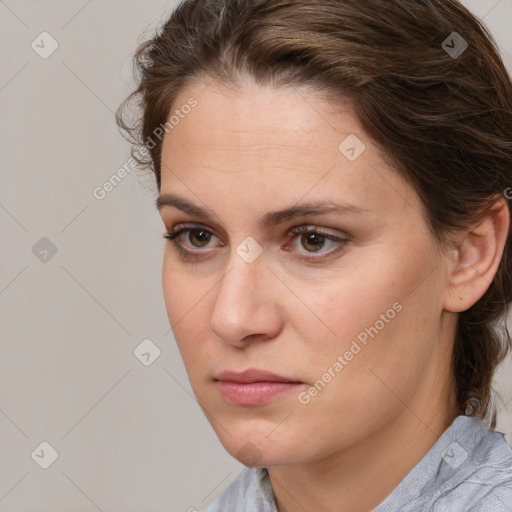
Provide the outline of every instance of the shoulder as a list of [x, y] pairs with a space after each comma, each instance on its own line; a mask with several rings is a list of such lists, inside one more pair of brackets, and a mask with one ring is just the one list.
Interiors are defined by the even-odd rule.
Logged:
[[489, 430], [483, 421], [475, 417], [459, 416], [441, 436], [431, 449], [400, 483], [394, 490], [373, 512], [456, 512], [512, 512], [512, 449], [508, 446], [503, 433]]
[[259, 512], [277, 512], [271, 487], [266, 470], [263, 468], [245, 468], [239, 475], [214, 501], [200, 512], [224, 512], [228, 510]]
[[468, 512], [482, 512], [492, 510], [496, 512], [510, 512], [512, 508], [512, 448], [507, 444], [504, 434], [499, 432], [489, 431], [484, 436], [481, 443], [475, 449], [475, 468], [461, 484], [473, 495], [472, 503], [468, 503]]
[[453, 443], [453, 449], [444, 454], [445, 460], [449, 464], [448, 457], [455, 455], [453, 466], [446, 469], [454, 471], [454, 476], [446, 481], [431, 497], [428, 510], [434, 512], [452, 511], [469, 512], [512, 512], [512, 449], [507, 443], [503, 433], [492, 431], [488, 431], [482, 423], [482, 436], [476, 438], [474, 446], [464, 446], [464, 439]]

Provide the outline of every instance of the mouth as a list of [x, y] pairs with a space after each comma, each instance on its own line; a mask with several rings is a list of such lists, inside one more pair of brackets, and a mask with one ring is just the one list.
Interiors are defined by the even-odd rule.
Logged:
[[261, 405], [272, 401], [281, 396], [296, 390], [305, 383], [259, 369], [249, 369], [242, 372], [225, 371], [221, 372], [214, 377], [215, 382], [220, 392], [226, 401], [234, 405], [253, 406]]

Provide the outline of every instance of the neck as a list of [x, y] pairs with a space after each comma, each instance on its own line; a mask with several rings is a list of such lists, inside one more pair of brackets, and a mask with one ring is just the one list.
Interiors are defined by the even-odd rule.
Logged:
[[[344, 512], [367, 512], [380, 504], [393, 490], [407, 474], [426, 454], [458, 415], [454, 390], [448, 390], [435, 404], [425, 396], [421, 396], [403, 408], [400, 413], [360, 442], [322, 460], [307, 465], [270, 468], [268, 471], [279, 512], [335, 512], [343, 508]], [[429, 404], [422, 409], [420, 404]], [[421, 411], [420, 416], [415, 411]]]

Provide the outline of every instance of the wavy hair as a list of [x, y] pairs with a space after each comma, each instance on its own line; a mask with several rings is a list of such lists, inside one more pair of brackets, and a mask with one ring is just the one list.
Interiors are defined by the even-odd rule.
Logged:
[[[493, 206], [497, 197], [512, 198], [512, 83], [493, 38], [484, 24], [456, 0], [250, 0], [183, 0], [153, 36], [139, 46], [133, 59], [138, 88], [121, 104], [115, 117], [124, 137], [133, 144], [132, 154], [142, 167], [150, 168], [160, 189], [162, 139], [155, 141], [155, 132], [166, 123], [177, 94], [194, 81], [209, 79], [240, 88], [242, 76], [248, 74], [261, 86], [305, 86], [339, 100], [350, 100], [364, 129], [404, 179], [414, 187], [424, 204], [428, 224], [437, 241], [442, 242], [446, 234], [475, 225]], [[491, 429], [496, 425], [497, 412], [493, 397], [493, 375], [512, 347], [505, 314], [512, 299], [511, 225], [500, 266], [486, 293], [473, 306], [459, 314], [451, 366], [460, 414], [477, 415], [486, 420], [492, 406]], [[126, 111], [135, 100], [139, 116], [128, 116]], [[133, 148], [145, 145], [151, 139], [152, 147], [142, 155]]]

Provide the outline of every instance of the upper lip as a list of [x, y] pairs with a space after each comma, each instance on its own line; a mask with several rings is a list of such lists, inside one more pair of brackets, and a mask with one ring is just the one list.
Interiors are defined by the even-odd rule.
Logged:
[[228, 370], [222, 371], [213, 378], [218, 381], [224, 381], [244, 383], [265, 382], [291, 382], [295, 383], [300, 382], [295, 379], [284, 377], [264, 370], [256, 369], [248, 369], [241, 372], [237, 372]]

